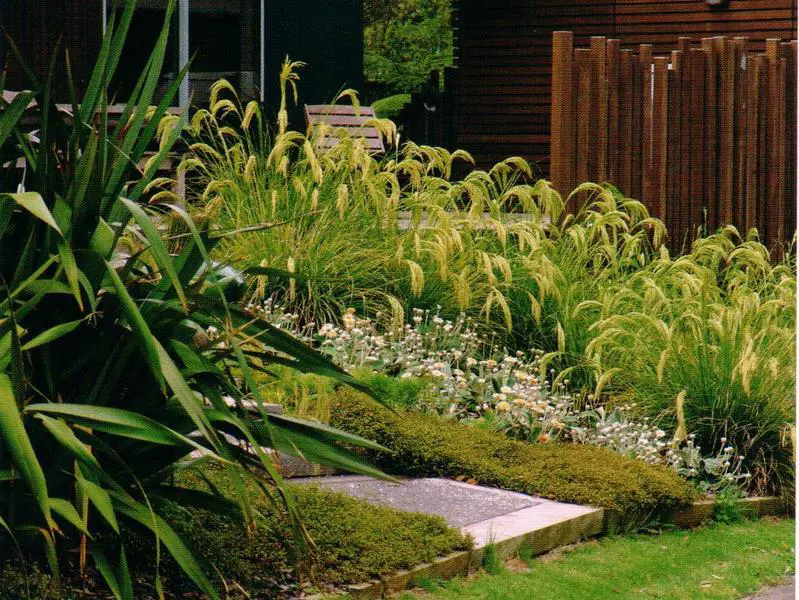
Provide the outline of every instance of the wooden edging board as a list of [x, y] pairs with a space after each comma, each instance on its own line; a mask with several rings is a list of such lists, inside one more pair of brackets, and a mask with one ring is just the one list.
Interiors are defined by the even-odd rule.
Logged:
[[[680, 528], [688, 528], [695, 527], [713, 517], [714, 504], [713, 500], [705, 500], [692, 503], [686, 508], [674, 511], [665, 520]], [[784, 515], [788, 513], [788, 508], [784, 500], [778, 497], [752, 497], [740, 500], [739, 504], [745, 514], [756, 517]]]
[[[436, 559], [431, 563], [422, 564], [410, 570], [404, 570], [369, 581], [348, 586], [345, 592], [354, 598], [361, 599], [382, 598], [412, 587], [422, 579], [440, 578], [447, 579], [472, 573], [481, 566], [486, 547], [466, 551], [460, 551]], [[712, 517], [714, 504], [713, 500], [701, 500], [693, 503], [687, 507], [672, 511], [664, 515], [658, 520], [662, 523], [670, 523], [680, 528], [689, 528], [698, 526]], [[787, 513], [787, 506], [780, 497], [754, 497], [742, 499], [740, 503], [744, 511], [756, 517], [783, 515]], [[622, 521], [619, 515], [605, 510], [603, 522], [598, 531], [586, 520], [586, 532], [579, 537], [583, 539], [614, 531]], [[494, 544], [499, 557], [510, 556], [526, 543], [531, 541], [526, 533], [506, 540]], [[552, 541], [561, 537], [562, 533], [553, 529], [546, 537], [549, 541], [542, 544], [533, 542], [531, 546], [532, 554], [539, 554], [549, 551], [562, 544], [552, 545]], [[567, 535], [574, 535], [574, 525], [567, 522], [552, 527], [557, 528], [563, 527], [571, 530]]]

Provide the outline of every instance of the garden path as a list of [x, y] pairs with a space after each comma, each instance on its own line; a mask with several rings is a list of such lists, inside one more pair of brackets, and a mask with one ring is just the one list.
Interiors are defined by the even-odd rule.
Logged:
[[594, 507], [562, 503], [509, 491], [440, 478], [403, 479], [396, 482], [384, 481], [362, 476], [334, 476], [291, 479], [292, 483], [309, 484], [344, 493], [371, 503], [385, 505], [397, 509], [441, 516], [452, 526], [474, 537], [476, 548], [481, 548], [490, 543], [517, 546], [524, 542], [530, 544], [539, 553], [601, 533], [605, 511]]
[[787, 578], [786, 583], [775, 586], [769, 586], [760, 591], [757, 595], [742, 599], [745, 600], [794, 600], [796, 597], [796, 587], [795, 576]]

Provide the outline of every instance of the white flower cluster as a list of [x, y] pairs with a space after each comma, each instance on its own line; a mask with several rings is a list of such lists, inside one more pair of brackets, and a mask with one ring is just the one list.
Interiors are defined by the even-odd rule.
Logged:
[[398, 330], [389, 326], [378, 329], [378, 322], [356, 317], [350, 310], [343, 317], [343, 329], [329, 323], [320, 327], [317, 338], [320, 348], [345, 369], [368, 367], [374, 370], [404, 377], [426, 377], [445, 378], [460, 367], [464, 366], [467, 358], [478, 354], [485, 343], [474, 330], [469, 319], [462, 315], [455, 322], [447, 321], [436, 314], [416, 309], [413, 314], [412, 323]]
[[421, 406], [458, 419], [477, 419], [492, 414], [498, 426], [512, 436], [541, 442], [566, 438], [571, 427], [577, 425], [581, 414], [574, 409], [579, 400], [566, 392], [566, 381], [554, 391], [540, 372], [541, 351], [508, 353], [500, 351], [476, 331], [471, 320], [463, 314], [452, 322], [429, 310], [414, 309], [410, 323], [398, 330], [379, 326], [380, 322], [357, 317], [352, 309], [344, 313], [341, 325], [325, 323], [317, 327], [312, 324], [300, 325], [296, 315], [278, 310], [269, 301], [260, 307], [252, 307], [273, 324], [313, 344], [339, 365], [348, 370], [363, 368], [400, 377], [429, 378], [436, 388], [434, 406]]
[[541, 351], [507, 353], [499, 351], [476, 331], [470, 319], [461, 314], [453, 323], [428, 310], [414, 309], [410, 323], [399, 329], [381, 325], [379, 314], [376, 321], [358, 317], [351, 308], [342, 317], [342, 325], [332, 324], [300, 323], [297, 315], [279, 310], [268, 301], [261, 306], [249, 306], [274, 325], [317, 347], [345, 370], [366, 369], [403, 378], [412, 377], [429, 379], [436, 392], [419, 400], [420, 408], [463, 420], [487, 420], [511, 437], [541, 443], [556, 441], [596, 445], [647, 463], [669, 465], [686, 478], [700, 482], [710, 493], [731, 482], [737, 483], [749, 476], [741, 473], [741, 457], [736, 457], [733, 448], [722, 437], [722, 449], [712, 456], [703, 457], [691, 436], [682, 446], [675, 448], [663, 430], [650, 423], [647, 417], [635, 418], [636, 404], [609, 407], [591, 405], [594, 397], [569, 394], [567, 379], [553, 388], [550, 381], [555, 375], [551, 369], [548, 376], [542, 376]]
[[632, 415], [637, 405], [631, 404], [610, 408], [599, 406], [592, 410], [586, 419], [588, 426], [575, 428], [570, 434], [574, 442], [603, 446], [625, 455], [653, 464], [665, 464], [670, 450], [665, 440], [666, 432], [649, 423], [649, 419], [645, 417], [640, 420], [635, 420]]
[[719, 446], [712, 454], [703, 456], [700, 446], [695, 444], [695, 437], [692, 433], [678, 450], [670, 452], [667, 457], [668, 463], [680, 474], [699, 483], [700, 488], [709, 493], [717, 493], [725, 487], [732, 485], [741, 485], [752, 476], [747, 472], [742, 471], [744, 456], [737, 454], [734, 447], [729, 445], [726, 437], [721, 437]]
[[608, 410], [603, 405], [594, 409], [588, 419], [589, 427], [577, 427], [571, 431], [571, 439], [578, 443], [592, 444], [612, 449], [616, 452], [652, 464], [669, 465], [685, 478], [692, 481], [705, 492], [715, 494], [728, 485], [742, 485], [751, 475], [742, 471], [743, 456], [738, 455], [725, 437], [720, 438], [719, 448], [713, 454], [703, 455], [699, 446], [695, 444], [695, 435], [691, 434], [683, 443], [676, 444], [667, 438], [667, 432], [649, 423], [647, 416], [637, 421], [633, 416], [637, 406], [633, 403]]
[[318, 326], [313, 323], [300, 324], [296, 314], [283, 312], [268, 301], [261, 306], [249, 306], [274, 325], [317, 347], [345, 369], [356, 369], [362, 367], [405, 377], [418, 376], [442, 377], [460, 366], [465, 366], [467, 358], [478, 355], [487, 343], [475, 332], [470, 320], [463, 316], [452, 322], [428, 311], [414, 310], [412, 323], [399, 330], [387, 326], [379, 328], [380, 320], [376, 321], [357, 317], [353, 309], [348, 309], [342, 317], [342, 325], [327, 322]]

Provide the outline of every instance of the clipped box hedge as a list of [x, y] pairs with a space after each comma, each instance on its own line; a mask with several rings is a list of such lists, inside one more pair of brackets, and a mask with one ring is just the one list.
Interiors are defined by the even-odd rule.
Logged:
[[[246, 484], [253, 507], [267, 518], [259, 521], [255, 531], [248, 532], [240, 521], [201, 509], [185, 509], [172, 502], [162, 505], [161, 513], [197, 556], [206, 563], [209, 577], [218, 583], [224, 576], [227, 592], [221, 596], [230, 600], [301, 597], [311, 582], [320, 590], [335, 589], [413, 567], [450, 553], [471, 548], [473, 543], [440, 517], [402, 511], [370, 504], [343, 494], [304, 485], [289, 486], [301, 514], [303, 524], [314, 543], [298, 560], [293, 560], [292, 530], [289, 522], [270, 505], [251, 482]], [[27, 571], [13, 561], [4, 564], [0, 558], [0, 600], [20, 600], [26, 597], [26, 579], [31, 598], [42, 600], [108, 596], [100, 576], [91, 573], [87, 580], [78, 579], [75, 565], [64, 565], [61, 584], [57, 584], [44, 567], [28, 564]], [[155, 570], [153, 539], [128, 531], [126, 545], [137, 598], [158, 598], [153, 584]], [[194, 587], [168, 555], [162, 552], [161, 575], [167, 599], [199, 598]], [[203, 468], [203, 475], [223, 492], [232, 492], [231, 483], [222, 469], [210, 465]], [[200, 475], [187, 471], [178, 474], [175, 483], [182, 487], [208, 490]], [[303, 565], [304, 576], [299, 576], [296, 564]]]
[[331, 402], [331, 425], [376, 441], [391, 450], [393, 454], [372, 452], [368, 456], [387, 472], [412, 476], [464, 477], [476, 480], [479, 484], [498, 487], [562, 501], [603, 507], [626, 513], [656, 511], [686, 504], [694, 498], [695, 490], [669, 467], [650, 465], [598, 447], [568, 444], [534, 444], [512, 440], [500, 433], [479, 429], [434, 415], [408, 412], [393, 413], [359, 392], [341, 387]]
[[[471, 547], [471, 542], [440, 517], [406, 512], [370, 504], [343, 494], [304, 485], [289, 486], [300, 513], [303, 525], [314, 543], [311, 553], [311, 579], [322, 584], [338, 586], [349, 583], [356, 583], [431, 561], [439, 556]], [[257, 531], [248, 537], [240, 522], [203, 511], [193, 511], [190, 518], [177, 512], [166, 517], [179, 533], [186, 538], [188, 545], [210, 562], [231, 581], [236, 581], [247, 590], [261, 593], [273, 588], [280, 573], [288, 573], [292, 562], [289, 556], [292, 533], [289, 521], [276, 514], [252, 483], [247, 481], [248, 494], [256, 509], [263, 514], [275, 515], [266, 522], [259, 522]], [[224, 471], [218, 468], [206, 468], [203, 474], [222, 491], [233, 489]], [[181, 486], [203, 489], [203, 481], [189, 472], [180, 475], [177, 484]]]

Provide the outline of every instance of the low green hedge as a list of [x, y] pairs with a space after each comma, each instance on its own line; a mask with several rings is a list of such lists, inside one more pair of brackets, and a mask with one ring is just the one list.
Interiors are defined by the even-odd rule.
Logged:
[[693, 488], [669, 468], [651, 465], [618, 455], [609, 450], [590, 446], [555, 444], [533, 444], [511, 440], [502, 434], [469, 426], [433, 415], [407, 412], [392, 413], [364, 395], [349, 388], [340, 388], [331, 402], [331, 425], [376, 441], [395, 453], [373, 453], [368, 456], [387, 472], [415, 476], [468, 477], [482, 484], [569, 502], [594, 505], [626, 512], [646, 512], [684, 504], [692, 500], [695, 494]]
[[[291, 489], [302, 517], [302, 522], [314, 543], [311, 578], [320, 584], [337, 586], [365, 581], [401, 569], [407, 569], [448, 553], [469, 548], [471, 543], [439, 517], [405, 512], [369, 504], [343, 494], [303, 485], [292, 485]], [[291, 570], [288, 541], [293, 538], [288, 520], [276, 518], [260, 524], [256, 533], [248, 536], [239, 522], [203, 511], [192, 511], [188, 519], [185, 511], [177, 510], [166, 517], [176, 530], [198, 554], [210, 562], [231, 582], [235, 581], [250, 592], [262, 593], [296, 579], [293, 574], [287, 578], [278, 576]], [[213, 467], [203, 472], [220, 490], [233, 490], [223, 470]], [[274, 510], [250, 482], [250, 496], [257, 511], [268, 514]], [[177, 485], [201, 489], [205, 486], [198, 476], [187, 473], [179, 476]]]
[[[339, 493], [321, 490], [315, 487], [294, 485], [292, 489], [305, 527], [314, 543], [309, 572], [300, 579], [291, 559], [293, 548], [291, 526], [252, 486], [250, 496], [255, 510], [269, 518], [260, 521], [255, 531], [247, 532], [240, 521], [200, 509], [184, 509], [172, 503], [162, 504], [159, 511], [197, 556], [205, 561], [212, 581], [224, 576], [227, 599], [300, 597], [311, 581], [319, 589], [339, 588], [345, 584], [361, 582], [403, 569], [407, 569], [449, 553], [470, 548], [472, 543], [439, 517], [410, 513], [372, 505]], [[26, 577], [31, 599], [59, 600], [107, 596], [101, 577], [92, 571], [86, 580], [78, 580], [76, 564], [64, 565], [60, 587], [47, 573], [47, 568], [29, 564], [27, 576], [19, 564], [0, 562], [0, 600], [18, 600], [28, 597], [25, 588]], [[153, 540], [128, 531], [125, 551], [132, 569], [136, 598], [157, 598], [153, 584], [155, 571]], [[195, 597], [195, 589], [163, 550], [160, 572], [167, 600]], [[211, 466], [203, 469], [203, 474], [223, 492], [231, 491], [232, 487], [223, 470]], [[185, 471], [177, 476], [176, 485], [198, 489], [208, 489], [200, 476]]]

